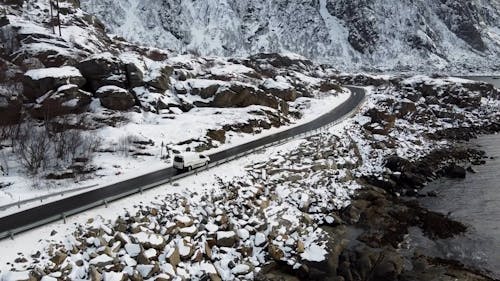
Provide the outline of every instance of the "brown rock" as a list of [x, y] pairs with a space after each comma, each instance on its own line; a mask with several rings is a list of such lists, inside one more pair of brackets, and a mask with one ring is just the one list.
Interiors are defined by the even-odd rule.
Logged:
[[94, 266], [90, 266], [89, 271], [89, 273], [91, 281], [100, 281], [102, 280], [102, 276], [100, 272]]
[[173, 72], [173, 68], [169, 66], [164, 66], [158, 71], [158, 75], [152, 78], [154, 79], [151, 80], [146, 82], [148, 85], [162, 91], [163, 92], [169, 89], [170, 87], [170, 78]]
[[217, 246], [222, 247], [233, 247], [236, 242], [237, 238], [237, 234], [233, 231], [220, 231], [218, 232], [217, 233], [217, 243], [216, 241]]
[[299, 240], [297, 242], [297, 253], [304, 253], [305, 249], [305, 246], [303, 242]]
[[282, 250], [277, 246], [271, 243], [268, 246], [268, 251], [270, 255], [274, 260], [279, 261], [283, 258], [284, 258], [284, 254]]
[[96, 95], [99, 98], [102, 105], [103, 106], [109, 109], [116, 110], [127, 110], [131, 108], [135, 105], [135, 99], [133, 95], [128, 91], [122, 88], [115, 86], [103, 86], [97, 90]]
[[56, 254], [51, 258], [51, 261], [55, 263], [58, 266], [62, 264], [66, 259], [67, 258], [67, 254], [57, 251], [59, 252], [54, 253]]
[[207, 258], [211, 260], [212, 258], [212, 250], [208, 243], [206, 241], [205, 246], [205, 253], [207, 257]]
[[226, 131], [222, 129], [218, 129], [220, 130], [208, 130], [207, 135], [208, 137], [221, 143], [225, 143], [226, 138], [225, 133], [226, 135]]
[[277, 99], [273, 96], [262, 91], [246, 85], [242, 84], [234, 84], [229, 87], [218, 91], [212, 103], [213, 106], [218, 107], [246, 107], [252, 105], [260, 105], [269, 107], [277, 109], [279, 103]]
[[37, 99], [37, 104], [30, 110], [30, 114], [34, 117], [39, 119], [50, 118], [63, 115], [80, 113], [86, 110], [91, 101], [91, 94], [79, 89], [77, 85], [64, 85], [55, 90], [48, 93], [42, 98]]
[[175, 268], [177, 267], [181, 260], [180, 259], [180, 255], [177, 246], [170, 256], [167, 257], [168, 260], [171, 265]]
[[219, 274], [214, 274], [212, 273], [208, 276], [210, 276], [210, 280], [213, 281], [222, 281], [221, 276], [220, 278]]

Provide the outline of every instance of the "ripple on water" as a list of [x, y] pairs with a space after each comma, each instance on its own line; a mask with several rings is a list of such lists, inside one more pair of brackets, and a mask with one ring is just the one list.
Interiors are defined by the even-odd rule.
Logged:
[[471, 145], [476, 145], [487, 152], [487, 156], [494, 156], [484, 165], [474, 167], [476, 174], [469, 173], [466, 179], [460, 180], [443, 179], [430, 184], [424, 189], [424, 193], [428, 191], [434, 191], [439, 195], [435, 197], [428, 197], [421, 200], [422, 205], [428, 209], [450, 215], [451, 218], [466, 223], [469, 227], [468, 233], [460, 237], [432, 242], [423, 239], [417, 234], [413, 235], [413, 242], [418, 246], [427, 249], [432, 255], [455, 259], [469, 265], [486, 269], [492, 272], [495, 278], [500, 278], [500, 134], [479, 137]]

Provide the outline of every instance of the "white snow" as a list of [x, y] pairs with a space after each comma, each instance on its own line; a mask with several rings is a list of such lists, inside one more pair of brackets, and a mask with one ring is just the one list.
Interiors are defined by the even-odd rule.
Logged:
[[125, 244], [124, 248], [130, 257], [135, 257], [140, 254], [141, 248], [139, 244], [135, 244], [130, 243], [126, 244]]
[[37, 69], [27, 71], [25, 74], [27, 76], [34, 80], [40, 80], [46, 78], [61, 78], [82, 77], [82, 75], [78, 69], [74, 67], [70, 66], [64, 66], [62, 67], [57, 67]]
[[213, 75], [220, 76], [228, 76], [236, 74], [245, 74], [252, 73], [256, 72], [252, 69], [248, 67], [244, 66], [240, 64], [228, 64], [230, 65], [218, 66], [210, 70]]
[[113, 260], [114, 259], [104, 254], [102, 254], [98, 256], [97, 257], [92, 259], [89, 263], [95, 265], [95, 264], [104, 263], [112, 262]]
[[293, 86], [289, 83], [285, 81], [281, 80], [282, 81], [278, 80], [279, 81], [272, 79], [266, 79], [263, 84], [263, 87], [267, 89], [271, 89], [286, 90], [293, 88]]
[[319, 246], [315, 244], [311, 245], [305, 249], [304, 253], [301, 254], [301, 258], [305, 260], [316, 262], [318, 262], [323, 261], [327, 253], [327, 252], [324, 248]]
[[97, 91], [97, 94], [102, 94], [108, 92], [115, 92], [124, 93], [128, 93], [128, 91], [120, 87], [112, 85], [106, 85], [108, 86], [104, 86], [100, 87]]
[[218, 240], [226, 238], [231, 238], [236, 236], [236, 233], [233, 231], [219, 231], [216, 233], [217, 237]]

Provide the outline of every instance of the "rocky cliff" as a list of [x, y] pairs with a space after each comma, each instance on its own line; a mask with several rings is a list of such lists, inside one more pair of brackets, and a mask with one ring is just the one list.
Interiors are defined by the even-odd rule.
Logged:
[[334, 64], [341, 69], [352, 69], [374, 68], [386, 70], [442, 71], [486, 72], [499, 69], [500, 37], [500, 6], [498, 1], [492, 0], [405, 0], [401, 1], [381, 0], [362, 0], [264, 1], [260, 0], [230, 1], [226, 0], [206, 1], [154, 0], [150, 1], [130, 0], [82, 0], [83, 8], [101, 18], [111, 32], [133, 41], [183, 52], [194, 52], [206, 55], [246, 55], [261, 52], [291, 51], [322, 62]]

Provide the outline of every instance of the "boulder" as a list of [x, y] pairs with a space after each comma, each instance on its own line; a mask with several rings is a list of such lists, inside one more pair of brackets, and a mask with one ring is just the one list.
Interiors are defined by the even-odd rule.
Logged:
[[445, 169], [445, 175], [450, 178], [465, 178], [466, 176], [466, 169], [463, 167], [459, 166], [455, 164], [453, 164], [451, 165]]
[[103, 106], [109, 109], [116, 110], [127, 110], [131, 108], [135, 105], [135, 97], [128, 91], [122, 88], [116, 86], [108, 85], [109, 86], [104, 86], [100, 88], [96, 91], [96, 96], [99, 98], [102, 105]]
[[145, 83], [149, 84], [148, 85], [162, 91], [167, 91], [170, 87], [170, 78], [173, 72], [173, 68], [169, 66], [164, 66], [156, 70], [153, 70], [151, 74], [149, 75], [153, 78]]
[[18, 96], [14, 96], [4, 95], [0, 92], [0, 126], [11, 125], [19, 122], [21, 118], [22, 108], [22, 102]]
[[404, 100], [398, 104], [398, 117], [402, 117], [410, 113], [416, 112], [417, 110], [415, 103], [409, 100]]
[[129, 88], [133, 88], [138, 87], [144, 85], [144, 75], [142, 71], [134, 64], [130, 63], [126, 65], [126, 69], [127, 83]]
[[287, 82], [283, 81], [276, 81], [272, 79], [266, 79], [264, 83], [259, 87], [266, 92], [271, 94], [283, 100], [288, 101], [295, 101], [297, 97], [297, 93], [295, 89], [292, 85]]
[[214, 97], [218, 90], [222, 85], [223, 81], [212, 80], [208, 80], [194, 79], [192, 80], [188, 80], [188, 82], [187, 83], [191, 90], [191, 94], [200, 96], [201, 98], [206, 99]]
[[180, 257], [179, 249], [177, 247], [174, 249], [166, 255], [166, 257], [168, 260], [168, 261], [173, 267], [177, 267], [177, 265], [181, 262]]
[[217, 246], [222, 247], [233, 247], [236, 242], [237, 236], [235, 232], [233, 231], [220, 231], [218, 232], [217, 233], [217, 240], [216, 242]]
[[0, 15], [0, 28], [2, 27], [10, 24], [10, 22], [6, 15], [2, 15], [1, 17]]
[[90, 266], [89, 271], [89, 276], [91, 281], [101, 281], [102, 277], [101, 273], [97, 270], [95, 266]]
[[222, 129], [217, 130], [213, 130], [211, 129], [207, 131], [207, 136], [212, 139], [221, 143], [225, 143], [226, 139], [226, 131]]
[[66, 259], [68, 255], [62, 252], [56, 252], [54, 256], [50, 260], [58, 266], [62, 264]]
[[115, 57], [109, 53], [103, 53], [91, 57], [78, 63], [77, 67], [81, 73], [88, 81], [90, 89], [95, 92], [102, 87], [108, 85], [112, 85], [123, 88], [127, 88], [127, 74], [126, 67], [122, 61], [119, 58]]
[[33, 101], [50, 91], [55, 90], [64, 85], [72, 84], [81, 87], [86, 83], [86, 80], [77, 68], [70, 66], [63, 66], [65, 67], [60, 67], [36, 69], [27, 71], [24, 76], [23, 81], [24, 90], [23, 94], [28, 100]]
[[219, 107], [246, 107], [252, 105], [260, 105], [269, 107], [277, 109], [279, 104], [278, 100], [273, 96], [251, 86], [243, 84], [232, 84], [232, 85], [219, 90], [216, 95], [212, 103], [212, 106]]
[[269, 243], [268, 250], [269, 254], [274, 260], [279, 261], [284, 258], [285, 255], [284, 254], [282, 250], [277, 246], [271, 243], [270, 245]]
[[99, 268], [102, 268], [108, 265], [114, 264], [113, 263], [113, 258], [110, 257], [104, 254], [100, 254], [102, 255], [97, 256], [91, 260], [89, 262], [90, 265], [94, 265]]
[[41, 119], [46, 118], [51, 118], [63, 115], [80, 113], [86, 110], [92, 99], [92, 95], [89, 93], [79, 89], [78, 85], [70, 84], [61, 86], [56, 91], [50, 91], [45, 95], [37, 99], [34, 107], [30, 109], [30, 113], [33, 117]]

